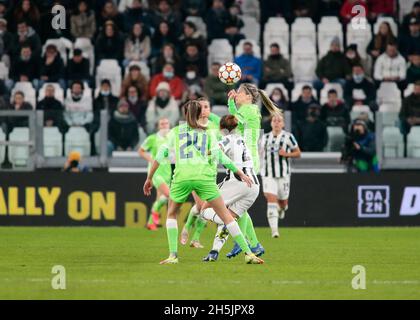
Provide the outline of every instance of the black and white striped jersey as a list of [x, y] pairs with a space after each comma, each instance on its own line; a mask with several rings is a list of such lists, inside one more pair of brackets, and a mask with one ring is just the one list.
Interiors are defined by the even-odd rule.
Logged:
[[[241, 169], [244, 173], [253, 178], [255, 184], [259, 184], [258, 180], [255, 173], [253, 169], [253, 160], [252, 155], [250, 149], [246, 145], [245, 141], [241, 135], [236, 133], [231, 133], [231, 134], [224, 136], [222, 140], [219, 143], [221, 148], [226, 155], [233, 161], [237, 168]], [[227, 170], [227, 178], [234, 176], [239, 180], [241, 179], [230, 171], [231, 170]]]
[[288, 152], [295, 150], [298, 146], [297, 142], [294, 136], [290, 133], [283, 130], [278, 136], [274, 136], [273, 132], [268, 133], [264, 134], [260, 142], [261, 158], [261, 176], [264, 177], [280, 178], [289, 176], [291, 173], [290, 162], [290, 158], [284, 158], [279, 155], [279, 151], [282, 149]]

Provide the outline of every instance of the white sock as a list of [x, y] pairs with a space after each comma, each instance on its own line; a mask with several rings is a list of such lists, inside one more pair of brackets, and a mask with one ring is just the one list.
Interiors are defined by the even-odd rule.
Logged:
[[196, 216], [200, 215], [199, 214], [199, 212], [197, 208], [196, 203], [190, 210], [190, 214], [192, 214]]
[[201, 212], [201, 217], [206, 220], [211, 221], [219, 225], [224, 225], [224, 223], [221, 219], [212, 208], [208, 208]]
[[268, 203], [267, 206], [267, 214], [269, 225], [273, 233], [278, 231], [279, 207], [277, 203]]
[[215, 251], [220, 252], [226, 242], [228, 238], [228, 235], [222, 238], [223, 237], [219, 237], [220, 232], [221, 232], [224, 227], [224, 225], [219, 225], [214, 239], [212, 250]]

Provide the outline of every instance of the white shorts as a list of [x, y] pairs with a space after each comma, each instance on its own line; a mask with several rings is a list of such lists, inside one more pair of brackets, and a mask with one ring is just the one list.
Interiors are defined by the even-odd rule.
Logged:
[[288, 177], [279, 178], [263, 177], [262, 176], [263, 188], [264, 193], [268, 193], [276, 195], [279, 200], [286, 200], [289, 198], [290, 188], [290, 176], [286, 176]]
[[258, 184], [254, 184], [250, 187], [245, 183], [241, 181], [234, 179], [230, 179], [219, 184], [220, 190], [221, 195], [227, 208], [234, 212], [239, 217], [243, 215], [253, 204], [259, 195], [260, 187]]

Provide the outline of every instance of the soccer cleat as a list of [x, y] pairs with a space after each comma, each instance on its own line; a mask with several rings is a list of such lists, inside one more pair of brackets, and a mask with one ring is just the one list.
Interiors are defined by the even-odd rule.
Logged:
[[159, 220], [160, 220], [159, 216], [160, 216], [158, 212], [154, 212], [154, 210], [151, 215], [152, 216], [152, 220], [155, 225], [158, 226], [160, 222]]
[[252, 248], [251, 249], [252, 252], [258, 257], [262, 256], [265, 252], [265, 250], [261, 244], [259, 242], [256, 247]]
[[219, 253], [217, 251], [213, 250], [211, 250], [207, 256], [203, 258], [203, 262], [213, 262], [217, 261]]
[[157, 225], [153, 223], [154, 224], [148, 224], [147, 227], [148, 230], [155, 231], [157, 230]]
[[201, 243], [197, 240], [193, 240], [192, 242], [191, 240], [190, 247], [200, 249], [204, 248], [203, 244], [202, 246]]
[[248, 264], [263, 264], [264, 262], [264, 260], [263, 260], [252, 253], [250, 254], [245, 254], [245, 262]]
[[239, 245], [235, 242], [235, 244], [231, 251], [230, 252], [226, 254], [226, 257], [230, 259], [238, 255], [242, 252], [242, 250]]
[[279, 232], [277, 231], [273, 232], [272, 233], [272, 238], [279, 238]]
[[181, 237], [180, 242], [182, 245], [186, 245], [189, 236], [187, 228], [185, 228], [185, 225], [181, 233]]
[[177, 264], [178, 262], [178, 257], [176, 255], [172, 255], [167, 258], [168, 259], [163, 260], [159, 263], [160, 265], [169, 264]]

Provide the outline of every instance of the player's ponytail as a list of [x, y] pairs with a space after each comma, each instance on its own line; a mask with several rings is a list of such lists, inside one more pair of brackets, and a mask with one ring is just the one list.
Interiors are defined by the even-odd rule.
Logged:
[[194, 129], [200, 129], [204, 130], [207, 128], [198, 122], [201, 114], [201, 109], [202, 111], [201, 105], [198, 101], [194, 100], [190, 100], [192, 101], [189, 101], [184, 105], [185, 115], [186, 120], [189, 126]]
[[282, 111], [280, 110], [268, 96], [264, 90], [258, 89], [258, 92], [260, 97], [263, 104], [267, 109], [272, 117], [277, 116], [283, 117]]

